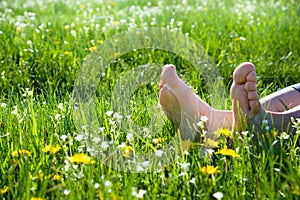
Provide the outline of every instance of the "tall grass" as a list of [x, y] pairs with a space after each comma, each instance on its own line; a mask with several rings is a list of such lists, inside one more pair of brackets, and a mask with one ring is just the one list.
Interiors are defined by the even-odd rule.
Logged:
[[[73, 119], [72, 93], [76, 76], [86, 57], [105, 41], [115, 35], [135, 28], [150, 27], [164, 27], [171, 31], [179, 31], [203, 46], [219, 70], [228, 93], [232, 79], [231, 75], [235, 67], [243, 61], [252, 61], [257, 67], [259, 92], [264, 96], [300, 80], [299, 36], [300, 30], [299, 19], [300, 7], [298, 1], [237, 1], [227, 0], [222, 2], [193, 0], [189, 1], [84, 1], [59, 0], [47, 1], [12, 0], [0, 2], [0, 76], [0, 194], [3, 199], [32, 199], [36, 198], [51, 199], [208, 199], [223, 197], [225, 199], [277, 199], [281, 198], [298, 199], [300, 194], [300, 153], [295, 138], [279, 136], [276, 130], [271, 130], [261, 133], [265, 139], [258, 143], [253, 142], [251, 132], [244, 132], [233, 139], [232, 145], [226, 136], [221, 136], [217, 149], [203, 157], [201, 153], [202, 144], [196, 142], [183, 154], [178, 157], [169, 165], [163, 166], [158, 170], [145, 173], [132, 173], [120, 171], [110, 167], [92, 155], [82, 138], [82, 130], [78, 130]], [[152, 151], [167, 145], [170, 139], [176, 134], [170, 123], [162, 114], [160, 110], [156, 113], [151, 109], [158, 105], [159, 81], [144, 85], [133, 91], [127, 110], [133, 122], [139, 126], [141, 132], [145, 133], [151, 129], [147, 127], [155, 115], [159, 116], [164, 128], [153, 132], [145, 140], [137, 139], [133, 145], [128, 140], [128, 132], [124, 132], [118, 125], [122, 113], [117, 113], [112, 103], [114, 99], [113, 92], [121, 77], [136, 66], [153, 62], [164, 64], [171, 63], [175, 64], [181, 77], [190, 84], [200, 97], [209, 102], [212, 94], [208, 91], [202, 78], [184, 58], [164, 51], [138, 50], [122, 55], [116, 55], [116, 60], [110, 64], [98, 84], [96, 95], [97, 112], [101, 128], [99, 132], [111, 139], [112, 144], [99, 143], [99, 148], [112, 145], [119, 146], [124, 153], [124, 160], [131, 158], [133, 150]], [[223, 155], [217, 152], [227, 146], [235, 151], [239, 156]], [[226, 107], [230, 110], [230, 101], [228, 97]], [[299, 120], [294, 125], [300, 129]], [[212, 166], [211, 171], [207, 170], [206, 166]]]

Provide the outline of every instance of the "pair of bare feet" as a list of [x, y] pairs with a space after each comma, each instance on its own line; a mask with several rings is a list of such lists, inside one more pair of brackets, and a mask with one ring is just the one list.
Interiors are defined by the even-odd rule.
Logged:
[[233, 111], [227, 111], [217, 110], [213, 108], [197, 96], [188, 85], [187, 85], [176, 75], [176, 69], [174, 65], [168, 65], [164, 66], [161, 76], [160, 91], [160, 103], [165, 114], [172, 122], [176, 128], [180, 129], [184, 120], [188, 119], [192, 123], [196, 123], [202, 120], [204, 123], [204, 129], [209, 133], [213, 134], [217, 129], [222, 128], [235, 129], [233, 130], [240, 131], [245, 130], [253, 119], [255, 126], [260, 126], [262, 120], [265, 115], [265, 112], [260, 103], [256, 85], [256, 80], [257, 78], [255, 70], [255, 66], [251, 63], [246, 62], [238, 66], [233, 73], [233, 83], [231, 87], [230, 95], [232, 100], [232, 105]]

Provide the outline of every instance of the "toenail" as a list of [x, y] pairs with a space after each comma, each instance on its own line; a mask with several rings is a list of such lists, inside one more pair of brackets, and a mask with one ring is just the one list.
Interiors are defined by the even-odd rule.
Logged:
[[169, 67], [175, 69], [175, 66], [172, 64], [168, 64], [164, 66], [164, 69]]

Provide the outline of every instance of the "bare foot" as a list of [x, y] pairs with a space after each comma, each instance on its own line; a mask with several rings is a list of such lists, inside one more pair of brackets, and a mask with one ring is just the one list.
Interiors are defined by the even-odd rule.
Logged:
[[177, 98], [167, 85], [162, 85], [160, 91], [160, 104], [162, 105], [162, 109], [165, 114], [175, 127], [177, 129], [178, 129], [180, 124], [181, 118], [181, 110], [180, 105]]
[[[234, 117], [234, 126], [235, 130], [239, 131], [246, 130], [248, 125], [250, 121], [254, 121], [254, 119], [258, 114], [262, 112], [261, 105], [259, 101], [259, 97], [257, 91], [256, 83], [257, 77], [255, 70], [255, 66], [251, 63], [246, 62], [239, 65], [235, 70], [233, 74], [233, 82], [230, 93], [232, 101]], [[255, 122], [258, 123], [260, 122]]]
[[208, 119], [205, 125], [204, 130], [210, 133], [220, 128], [224, 127], [225, 121], [229, 124], [231, 124], [230, 120], [226, 121], [225, 117], [231, 119], [231, 117], [228, 117], [228, 113], [224, 111], [219, 111], [215, 110], [209, 105], [198, 97], [192, 90], [189, 86], [188, 86], [178, 77], [176, 73], [176, 69], [174, 65], [166, 65], [163, 69], [161, 76], [160, 91], [160, 102], [162, 106], [163, 111], [167, 116], [174, 124], [175, 128], [180, 129], [181, 133], [188, 134], [191, 133], [185, 133], [192, 131], [191, 127], [187, 127], [194, 124], [200, 121], [201, 117], [206, 116]]

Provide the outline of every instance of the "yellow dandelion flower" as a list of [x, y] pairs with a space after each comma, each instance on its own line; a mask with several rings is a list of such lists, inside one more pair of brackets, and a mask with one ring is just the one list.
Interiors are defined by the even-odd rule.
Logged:
[[103, 42], [103, 40], [98, 40], [97, 42], [98, 44], [102, 44]]
[[44, 180], [45, 177], [43, 172], [38, 172], [34, 177], [31, 173], [30, 175], [30, 179], [35, 180]]
[[113, 21], [114, 26], [115, 25], [119, 25], [119, 22], [117, 21]]
[[65, 55], [69, 55], [73, 52], [66, 51], [64, 53]]
[[215, 174], [220, 172], [220, 170], [218, 170], [218, 165], [217, 167], [211, 166], [204, 166], [206, 167], [202, 167], [201, 172], [204, 174], [208, 175]]
[[168, 139], [165, 137], [160, 138], [162, 137], [160, 137], [156, 139], [153, 139], [153, 143], [160, 144], [166, 141]]
[[95, 162], [92, 158], [87, 155], [83, 153], [78, 153], [80, 154], [76, 154], [71, 157], [71, 162], [81, 164], [81, 163], [86, 164], [94, 164]]
[[31, 152], [29, 152], [29, 151], [25, 149], [20, 149], [22, 150], [16, 150], [12, 152], [12, 156], [14, 157], [21, 156], [27, 156], [25, 155], [30, 156], [31, 156]]
[[210, 148], [217, 148], [219, 144], [219, 142], [209, 138], [205, 140], [205, 146], [209, 147]]
[[116, 2], [111, 2], [111, 6], [113, 7], [116, 6]]
[[7, 193], [7, 192], [9, 188], [8, 186], [4, 186], [4, 187], [0, 189], [0, 193], [1, 195]]
[[221, 128], [217, 130], [217, 135], [219, 136], [223, 136], [231, 138], [232, 137], [232, 133], [229, 129], [225, 128]]
[[52, 178], [53, 181], [61, 181], [62, 179], [62, 178], [59, 174], [55, 174]]
[[125, 157], [129, 157], [131, 153], [132, 151], [133, 153], [133, 149], [132, 146], [128, 146], [124, 148], [123, 156]]
[[36, 197], [31, 197], [31, 199], [29, 200], [46, 200], [44, 198]]
[[46, 145], [42, 151], [46, 153], [50, 153], [48, 154], [53, 155], [58, 152], [61, 148], [60, 146], [56, 145], [57, 146], [47, 145], [47, 147]]
[[225, 147], [217, 152], [215, 153], [218, 154], [219, 154], [227, 156], [235, 157], [239, 157], [239, 154], [232, 149], [228, 149], [226, 145]]
[[91, 52], [96, 50], [98, 48], [95, 46], [93, 46], [89, 48], [89, 52], [90, 50]]

